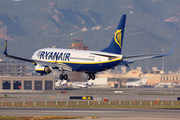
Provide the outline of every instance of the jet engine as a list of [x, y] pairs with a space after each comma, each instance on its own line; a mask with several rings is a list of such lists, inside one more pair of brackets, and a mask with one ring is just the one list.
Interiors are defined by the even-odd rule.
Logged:
[[35, 67], [35, 71], [42, 74], [47, 74], [51, 73], [52, 69], [50, 67], [41, 65], [42, 66], [36, 65]]

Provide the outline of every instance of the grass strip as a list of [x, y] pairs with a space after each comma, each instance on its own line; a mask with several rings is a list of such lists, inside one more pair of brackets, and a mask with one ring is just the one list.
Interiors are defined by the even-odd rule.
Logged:
[[0, 116], [0, 120], [30, 120], [34, 117], [29, 117], [15, 116]]
[[[35, 117], [31, 116], [29, 117], [19, 116], [0, 116], [0, 120], [48, 120], [52, 119], [50, 120], [57, 119], [81, 119], [86, 117], [80, 116], [33, 116]], [[97, 116], [96, 118], [98, 118]]]
[[24, 102], [20, 101], [22, 102], [2, 102], [0, 103], [0, 107], [48, 107], [65, 108], [141, 108], [148, 109], [154, 108], [152, 109], [167, 108], [173, 108], [180, 109], [180, 101], [44, 101], [32, 102], [28, 101]]

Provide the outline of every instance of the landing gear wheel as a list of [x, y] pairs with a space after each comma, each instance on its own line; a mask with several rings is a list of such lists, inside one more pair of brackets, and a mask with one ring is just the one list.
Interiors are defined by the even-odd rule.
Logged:
[[64, 75], [62, 74], [61, 73], [59, 77], [61, 81], [62, 80], [64, 79]]
[[92, 80], [96, 79], [95, 78], [95, 75], [93, 73], [91, 76]]
[[95, 79], [95, 75], [93, 74], [88, 74], [87, 77], [88, 80], [92, 79], [93, 81]]
[[67, 80], [68, 79], [68, 75], [66, 74], [64, 74], [64, 80]]
[[88, 80], [92, 79], [91, 78], [91, 74], [88, 74], [87, 77]]

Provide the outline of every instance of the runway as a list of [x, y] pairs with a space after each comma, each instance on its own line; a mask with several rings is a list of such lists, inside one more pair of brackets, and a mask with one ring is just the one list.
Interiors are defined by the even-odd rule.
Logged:
[[[135, 88], [137, 89], [131, 88], [120, 88], [118, 89], [111, 88], [107, 89], [93, 89], [73, 90], [66, 90], [67, 93], [65, 94], [58, 94], [63, 90], [47, 91], [36, 92], [32, 93], [33, 92], [22, 93], [17, 91], [16, 93], [8, 92], [0, 92], [0, 97], [4, 97], [6, 93], [6, 95], [10, 98], [6, 99], [0, 99], [0, 103], [1, 102], [4, 100], [5, 102], [9, 102], [14, 101], [14, 102], [19, 101], [61, 101], [61, 100], [65, 101], [69, 101], [69, 97], [77, 95], [78, 96], [92, 96], [95, 98], [108, 98], [109, 101], [155, 101], [158, 99], [161, 101], [176, 101], [178, 96], [180, 96], [180, 92], [179, 88]], [[115, 94], [114, 91], [124, 91], [120, 94]]]
[[154, 119], [154, 118], [158, 119], [162, 119], [162, 118], [167, 119], [171, 119], [177, 120], [175, 119], [180, 119], [180, 113], [179, 115], [180, 110], [176, 109], [135, 109], [102, 109], [96, 108], [98, 109], [90, 108], [19, 108], [21, 107], [17, 108], [10, 107], [6, 108], [4, 107], [0, 107], [0, 115], [6, 115], [29, 116], [86, 116], [84, 117], [98, 116], [101, 118], [106, 118], [106, 120], [121, 118], [149, 118]]
[[[98, 120], [120, 120], [118, 119], [125, 120], [160, 120], [179, 120], [180, 118], [180, 109], [119, 109], [97, 108], [40, 108], [10, 107], [0, 107], [0, 115], [15, 116], [13, 115], [24, 116], [85, 116], [84, 120], [89, 120], [89, 117], [94, 116], [99, 116]], [[3, 102], [20, 101], [18, 102], [27, 101], [61, 101], [61, 100], [65, 101], [69, 101], [69, 96], [76, 95], [81, 95], [85, 96], [89, 95], [94, 97], [95, 98], [107, 98], [111, 101], [117, 100], [122, 101], [155, 101], [158, 99], [157, 98], [162, 101], [176, 101], [178, 96], [180, 96], [180, 92], [179, 89], [175, 88], [153, 88], [133, 89], [129, 89], [125, 88], [123, 89], [98, 89], [76, 90], [67, 90], [67, 94], [60, 94], [58, 93], [62, 91], [44, 91], [40, 93], [15, 93], [17, 94], [5, 92], [7, 93], [0, 93], [0, 97], [4, 97], [5, 94], [9, 97], [4, 99], [0, 99], [0, 102], [5, 101]], [[113, 93], [115, 90], [119, 90], [123, 91], [123, 93], [118, 95]], [[169, 95], [164, 95], [167, 93]]]
[[[94, 98], [108, 98], [109, 101], [156, 101], [157, 99], [157, 98], [162, 101], [176, 101], [178, 96], [168, 96], [160, 95], [156, 96], [150, 95], [93, 95]], [[61, 100], [65, 101], [69, 101], [71, 99], [69, 99], [71, 95], [7, 95], [13, 98], [1, 99], [0, 100], [1, 103], [4, 99], [5, 102], [10, 102], [14, 101], [12, 102], [29, 101], [61, 101]], [[4, 98], [4, 95], [0, 95], [0, 97], [3, 96]], [[87, 96], [89, 95], [85, 95], [83, 96]], [[90, 96], [92, 96], [91, 94]], [[53, 98], [55, 99], [52, 99]]]

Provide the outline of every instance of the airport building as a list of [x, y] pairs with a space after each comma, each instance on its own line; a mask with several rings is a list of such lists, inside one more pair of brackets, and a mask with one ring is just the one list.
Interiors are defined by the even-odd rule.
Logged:
[[27, 76], [27, 65], [25, 65], [20, 61], [6, 61], [0, 60], [0, 90], [54, 90], [54, 77], [46, 76]]
[[2, 58], [0, 61], [0, 76], [26, 76], [27, 74], [27, 66], [23, 64], [21, 63], [23, 62], [11, 61], [2, 61]]
[[161, 77], [160, 82], [167, 83], [171, 82], [176, 83], [180, 83], [180, 74], [165, 74], [161, 75]]
[[137, 69], [129, 70], [131, 71], [127, 72], [126, 71], [125, 67], [122, 67], [122, 74], [113, 74], [115, 73], [110, 74], [110, 73], [103, 76], [109, 76], [108, 83], [111, 87], [120, 87], [124, 86], [127, 82], [128, 81], [136, 81], [140, 79], [140, 78], [147, 77], [147, 81], [145, 85], [150, 86], [154, 86], [158, 84], [159, 83], [175, 83], [179, 84], [180, 82], [180, 74], [178, 73], [165, 74], [164, 71], [160, 70], [155, 67], [152, 68], [152, 70], [142, 70], [142, 68], [141, 67], [137, 67]]
[[82, 42], [83, 40], [83, 38], [73, 38], [71, 39], [72, 43], [72, 46], [68, 46], [69, 49], [84, 50], [89, 50], [89, 46], [84, 46]]
[[0, 90], [52, 90], [56, 89], [54, 87], [55, 82], [54, 84], [54, 77], [40, 76], [0, 76]]
[[[83, 42], [83, 38], [71, 38], [72, 44], [72, 46], [68, 46], [69, 49], [80, 50], [89, 50], [89, 46], [84, 46], [82, 42]], [[76, 82], [84, 82], [83, 72], [82, 74], [82, 72], [78, 72], [76, 73], [70, 73], [69, 75], [69, 79], [70, 77], [71, 81]]]
[[98, 78], [98, 77], [94, 80], [90, 80], [88, 81], [93, 83], [93, 85], [100, 87], [102, 86], [103, 87], [107, 86], [106, 87], [109, 85], [107, 84], [108, 78]]

